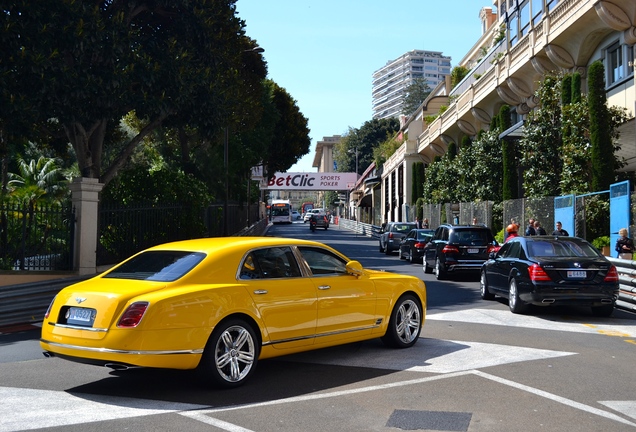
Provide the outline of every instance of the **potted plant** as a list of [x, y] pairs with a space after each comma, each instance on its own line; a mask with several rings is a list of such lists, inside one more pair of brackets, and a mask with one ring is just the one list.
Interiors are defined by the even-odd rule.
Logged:
[[608, 236], [602, 236], [597, 238], [592, 241], [592, 245], [602, 252], [602, 254], [606, 256], [610, 256], [610, 237]]

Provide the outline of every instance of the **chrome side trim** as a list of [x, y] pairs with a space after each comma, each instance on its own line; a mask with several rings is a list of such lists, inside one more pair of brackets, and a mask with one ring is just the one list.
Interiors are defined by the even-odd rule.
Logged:
[[52, 322], [48, 322], [48, 324], [55, 327], [72, 329], [77, 330], [82, 330], [92, 332], [107, 332], [108, 330], [109, 329], [103, 328], [96, 328], [79, 326], [75, 325], [61, 324]]
[[371, 325], [371, 326], [341, 331], [336, 331], [332, 332], [313, 335], [301, 337], [284, 339], [266, 342], [261, 345], [265, 346], [291, 342], [310, 339], [318, 338], [336, 335], [349, 333], [366, 330], [378, 328], [380, 325]]
[[58, 343], [45, 340], [46, 339], [41, 339], [40, 341], [49, 345], [61, 348], [83, 351], [111, 354], [138, 355], [182, 355], [203, 354], [203, 349], [188, 350], [152, 351], [141, 351], [121, 350], [117, 350], [105, 348], [99, 348], [78, 346]]

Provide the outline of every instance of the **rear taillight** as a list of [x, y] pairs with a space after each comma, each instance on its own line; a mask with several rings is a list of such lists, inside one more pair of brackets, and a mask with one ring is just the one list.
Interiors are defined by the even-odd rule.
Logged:
[[127, 328], [136, 327], [141, 321], [148, 307], [149, 303], [147, 302], [135, 302], [128, 307], [122, 315], [117, 325], [118, 327], [122, 327]]
[[551, 279], [541, 266], [535, 263], [531, 265], [528, 269], [530, 279], [535, 282], [538, 281], [550, 281]]
[[446, 244], [442, 250], [442, 253], [447, 254], [455, 253], [459, 253], [459, 248], [455, 246], [447, 245]]
[[47, 310], [44, 316], [44, 319], [48, 319], [54, 302], [56, 298], [57, 297], [54, 297], [51, 302], [47, 309]]
[[424, 242], [416, 242], [414, 245], [414, 247], [420, 249], [425, 247], [426, 243]]
[[394, 238], [394, 234], [393, 233], [389, 233], [388, 236], [389, 239], [393, 239]]
[[604, 279], [604, 282], [618, 282], [619, 280], [619, 276], [616, 267], [612, 265]]

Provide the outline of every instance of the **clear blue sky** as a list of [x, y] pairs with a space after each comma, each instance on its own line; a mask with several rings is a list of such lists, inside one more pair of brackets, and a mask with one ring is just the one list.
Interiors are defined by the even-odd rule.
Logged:
[[417, 49], [439, 51], [451, 58], [452, 66], [456, 65], [481, 36], [479, 13], [483, 6], [492, 6], [491, 0], [448, 0], [441, 2], [429, 0], [406, 0], [394, 2], [383, 0], [236, 0], [237, 15], [246, 22], [246, 34], [266, 50], [263, 55], [268, 64], [268, 75], [295, 99], [300, 110], [308, 120], [312, 148], [289, 172], [316, 172], [312, 167], [316, 142], [327, 136], [346, 134], [349, 127], [358, 128], [372, 118], [371, 101], [372, 73], [408, 51]]

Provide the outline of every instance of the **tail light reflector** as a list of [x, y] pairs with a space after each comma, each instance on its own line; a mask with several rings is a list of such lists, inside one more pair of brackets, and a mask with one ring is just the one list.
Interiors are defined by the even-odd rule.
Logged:
[[619, 278], [618, 273], [616, 267], [612, 265], [609, 270], [605, 278], [604, 277], [604, 282], [618, 282]]
[[442, 248], [442, 253], [447, 254], [454, 253], [458, 253], [460, 252], [458, 247], [449, 245], [445, 245], [443, 249]]
[[536, 264], [533, 264], [528, 268], [529, 276], [532, 281], [550, 281], [551, 279], [541, 266], [535, 263]]
[[388, 236], [389, 239], [393, 239], [394, 238], [394, 234], [393, 233], [389, 233]]
[[416, 242], [414, 245], [415, 248], [424, 248], [426, 244], [425, 242]]
[[48, 319], [54, 302], [56, 298], [57, 297], [54, 297], [51, 302], [47, 309], [47, 310], [44, 316], [44, 319]]
[[129, 328], [136, 327], [141, 321], [148, 307], [149, 303], [147, 302], [135, 302], [130, 305], [124, 312], [121, 317], [117, 325], [117, 327]]

